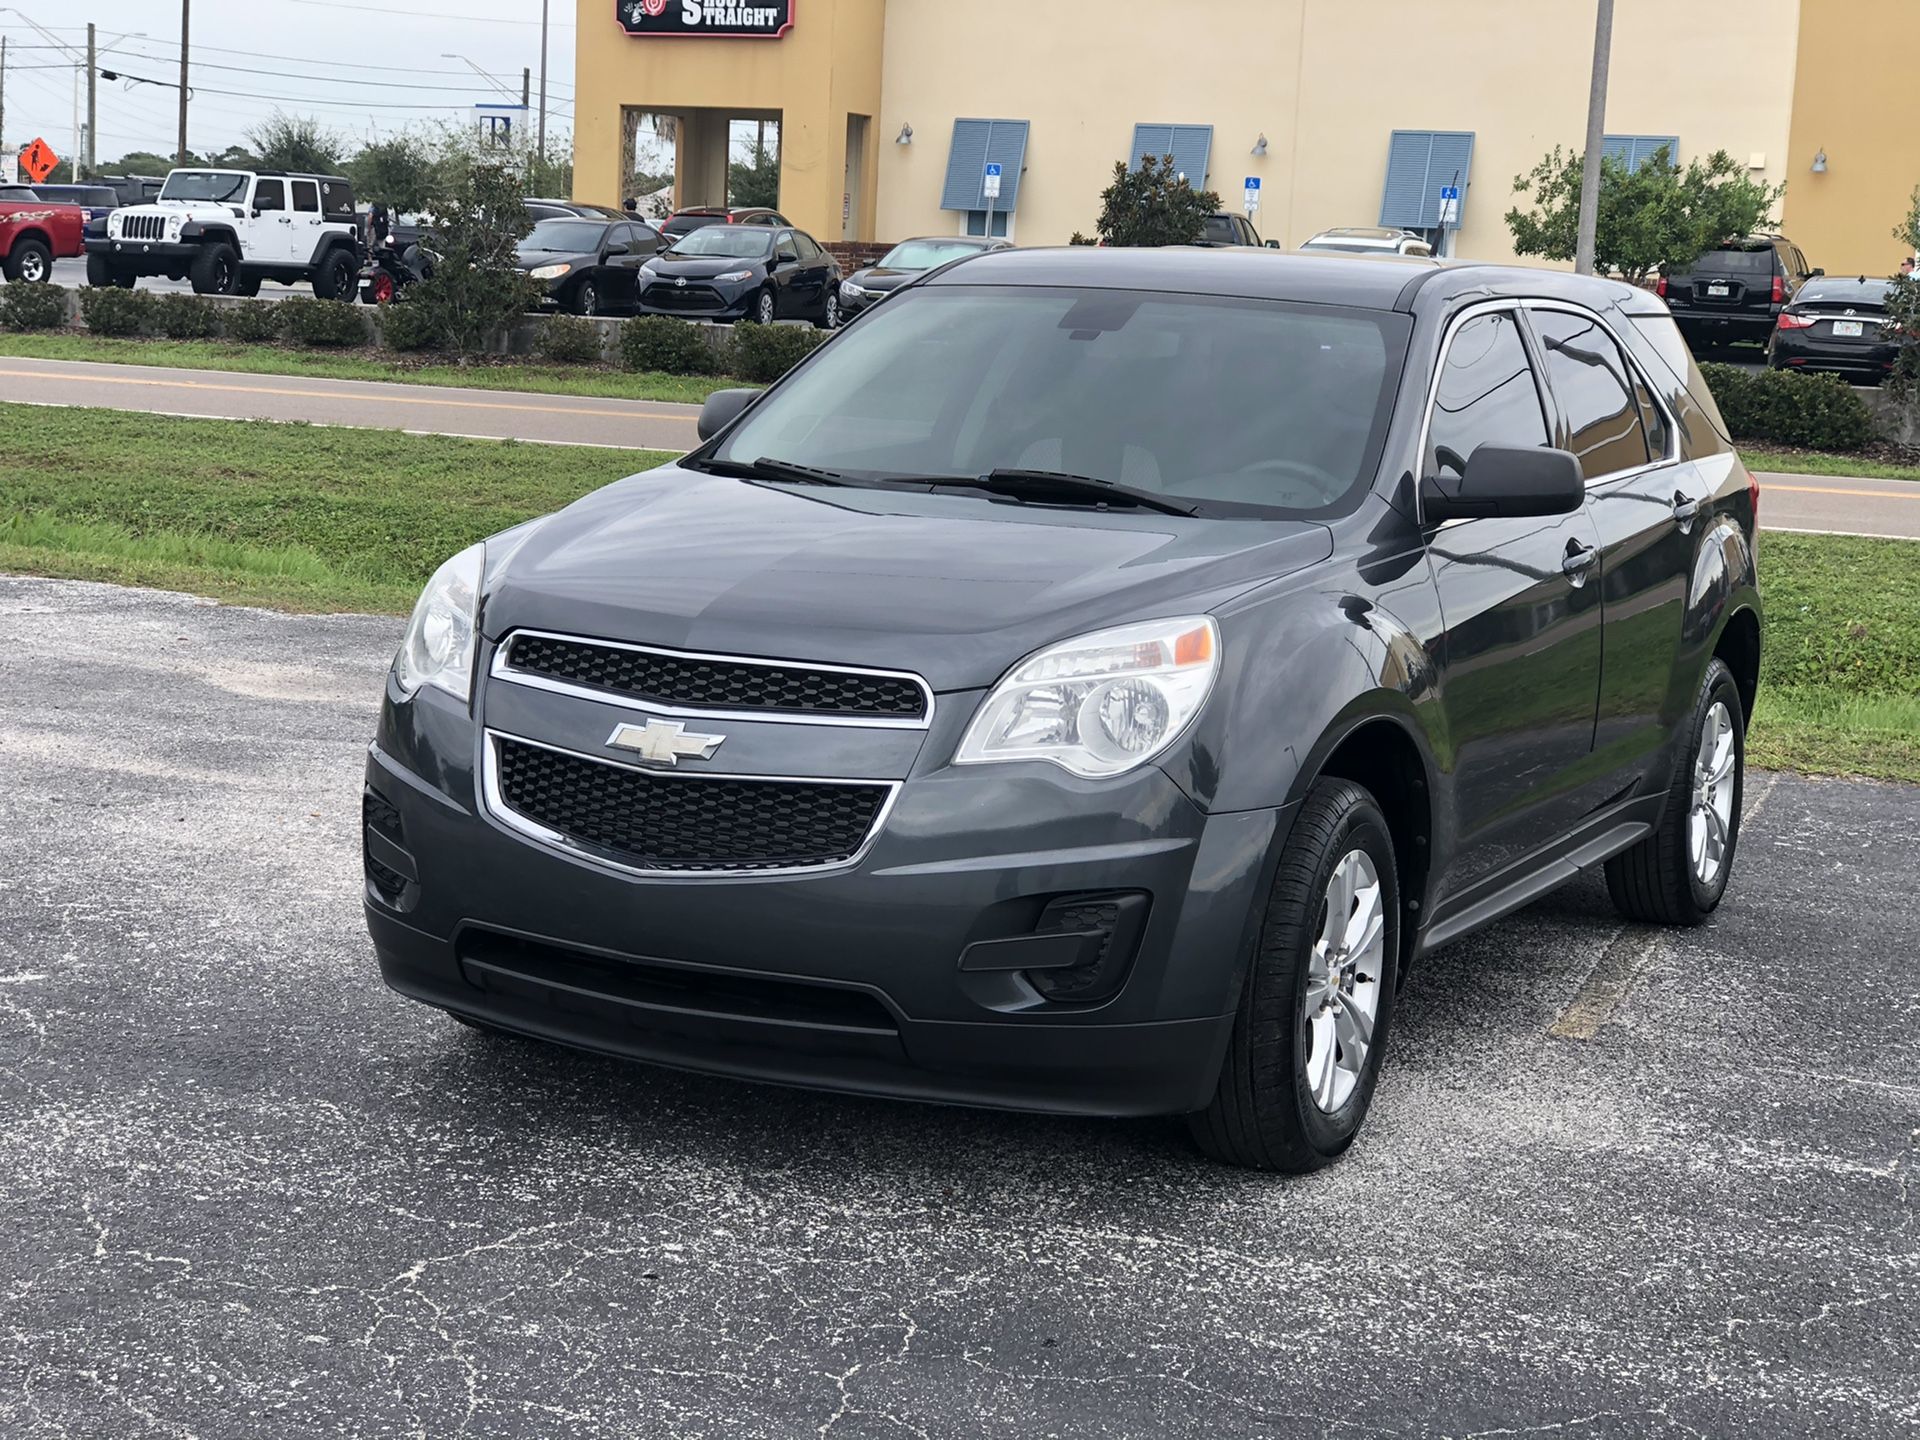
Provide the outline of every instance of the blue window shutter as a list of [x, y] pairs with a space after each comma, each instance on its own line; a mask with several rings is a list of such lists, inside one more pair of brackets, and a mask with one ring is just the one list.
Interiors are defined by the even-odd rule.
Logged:
[[1172, 153], [1176, 172], [1186, 175], [1190, 186], [1196, 190], [1205, 188], [1213, 127], [1208, 125], [1135, 124], [1127, 158], [1128, 171], [1138, 171], [1143, 156], [1150, 155], [1158, 159]]
[[1608, 157], [1617, 160], [1631, 171], [1636, 170], [1646, 163], [1662, 148], [1667, 149], [1669, 164], [1677, 161], [1678, 139], [1674, 136], [1607, 135], [1604, 139], [1604, 154]]
[[1016, 209], [1030, 125], [1027, 120], [956, 119], [941, 202], [941, 209], [984, 212], [988, 207], [984, 192], [984, 167], [989, 161], [1002, 165], [1001, 191], [992, 208], [999, 213], [1010, 213]]
[[1384, 226], [1423, 230], [1438, 226], [1439, 189], [1457, 179], [1461, 189], [1461, 213], [1464, 220], [1474, 133], [1395, 130], [1390, 137], [1389, 164], [1379, 223]]

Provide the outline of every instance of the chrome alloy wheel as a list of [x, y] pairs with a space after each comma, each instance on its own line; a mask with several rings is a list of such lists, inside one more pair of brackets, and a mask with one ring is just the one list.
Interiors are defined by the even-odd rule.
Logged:
[[1385, 977], [1385, 919], [1382, 887], [1373, 861], [1363, 849], [1352, 849], [1340, 859], [1329, 878], [1320, 930], [1309, 956], [1301, 1019], [1308, 1047], [1305, 1069], [1308, 1084], [1317, 1107], [1326, 1113], [1338, 1110], [1352, 1093], [1365, 1067]]
[[1695, 877], [1702, 886], [1713, 887], [1720, 875], [1730, 843], [1737, 749], [1733, 722], [1726, 705], [1718, 700], [1706, 711], [1696, 755], [1687, 830], [1689, 856]]

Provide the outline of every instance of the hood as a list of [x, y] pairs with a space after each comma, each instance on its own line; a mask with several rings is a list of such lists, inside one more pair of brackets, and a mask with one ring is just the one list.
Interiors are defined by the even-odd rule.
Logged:
[[598, 263], [597, 254], [590, 252], [531, 250], [517, 250], [516, 255], [516, 266], [524, 271], [543, 266], [559, 263], [567, 263], [576, 267], [592, 266]]
[[667, 467], [608, 486], [537, 524], [499, 573], [484, 605], [483, 630], [492, 639], [520, 626], [684, 649], [917, 671], [938, 691], [989, 686], [1016, 660], [1047, 643], [1123, 621], [1206, 611], [1246, 589], [1329, 556], [1330, 530], [1309, 521], [1193, 518], [1017, 505], [966, 495], [764, 484]]
[[707, 279], [737, 270], [765, 268], [766, 258], [711, 256], [680, 256], [662, 252], [649, 257], [646, 262], [657, 274], [676, 278]]
[[114, 213], [124, 217], [145, 215], [169, 218], [179, 217], [185, 220], [230, 220], [245, 213], [244, 206], [207, 201], [158, 200], [133, 206], [119, 207]]
[[889, 291], [918, 278], [927, 272], [918, 270], [904, 270], [880, 266], [873, 266], [859, 271], [849, 278], [852, 282], [868, 289], [879, 291]]

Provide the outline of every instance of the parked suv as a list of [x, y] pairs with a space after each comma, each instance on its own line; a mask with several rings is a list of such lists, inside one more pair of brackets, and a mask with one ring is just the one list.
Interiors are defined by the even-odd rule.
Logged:
[[1764, 342], [1772, 333], [1779, 316], [1807, 279], [1823, 275], [1823, 270], [1811, 267], [1799, 248], [1781, 236], [1763, 235], [1736, 241], [1707, 252], [1688, 270], [1666, 273], [1656, 279], [1655, 292], [1665, 299], [1681, 331], [1691, 344], [1747, 340]]
[[131, 287], [138, 276], [157, 275], [190, 279], [195, 293], [255, 295], [265, 279], [287, 284], [309, 282], [320, 298], [352, 299], [357, 286], [362, 243], [349, 181], [337, 176], [211, 169], [177, 169], [170, 172], [156, 201], [110, 212], [104, 234], [87, 237], [89, 284]]
[[34, 192], [40, 199], [65, 204], [77, 205], [82, 209], [85, 223], [90, 227], [120, 205], [119, 194], [114, 188], [103, 183], [91, 184], [34, 185]]
[[1282, 248], [1278, 240], [1263, 241], [1247, 216], [1224, 210], [1207, 216], [1204, 222], [1201, 238], [1194, 243], [1206, 247]]
[[386, 982], [473, 1025], [701, 1070], [895, 1096], [1090, 1114], [1186, 1114], [1208, 1153], [1255, 1167], [1308, 1170], [1342, 1154], [1366, 1115], [1408, 965], [1602, 863], [1616, 906], [1638, 921], [1699, 924], [1724, 896], [1739, 834], [1744, 737], [1761, 661], [1754, 486], [1665, 307], [1647, 291], [1585, 276], [1471, 264], [1410, 268], [1353, 257], [1092, 248], [990, 252], [934, 271], [816, 350], [765, 392], [719, 391], [702, 411], [698, 449], [454, 555], [426, 586], [388, 678], [364, 789], [365, 911]]

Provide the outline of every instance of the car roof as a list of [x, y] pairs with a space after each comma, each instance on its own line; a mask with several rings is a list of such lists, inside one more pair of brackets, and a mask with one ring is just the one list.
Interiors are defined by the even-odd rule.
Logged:
[[1444, 300], [1467, 295], [1563, 298], [1595, 307], [1628, 304], [1640, 296], [1659, 306], [1649, 293], [1620, 282], [1547, 269], [1380, 254], [1277, 252], [1263, 249], [1186, 247], [1144, 248], [1071, 246], [1045, 249], [1001, 249], [954, 261], [920, 283], [935, 285], [1055, 285], [1227, 296], [1411, 311], [1416, 294]]

